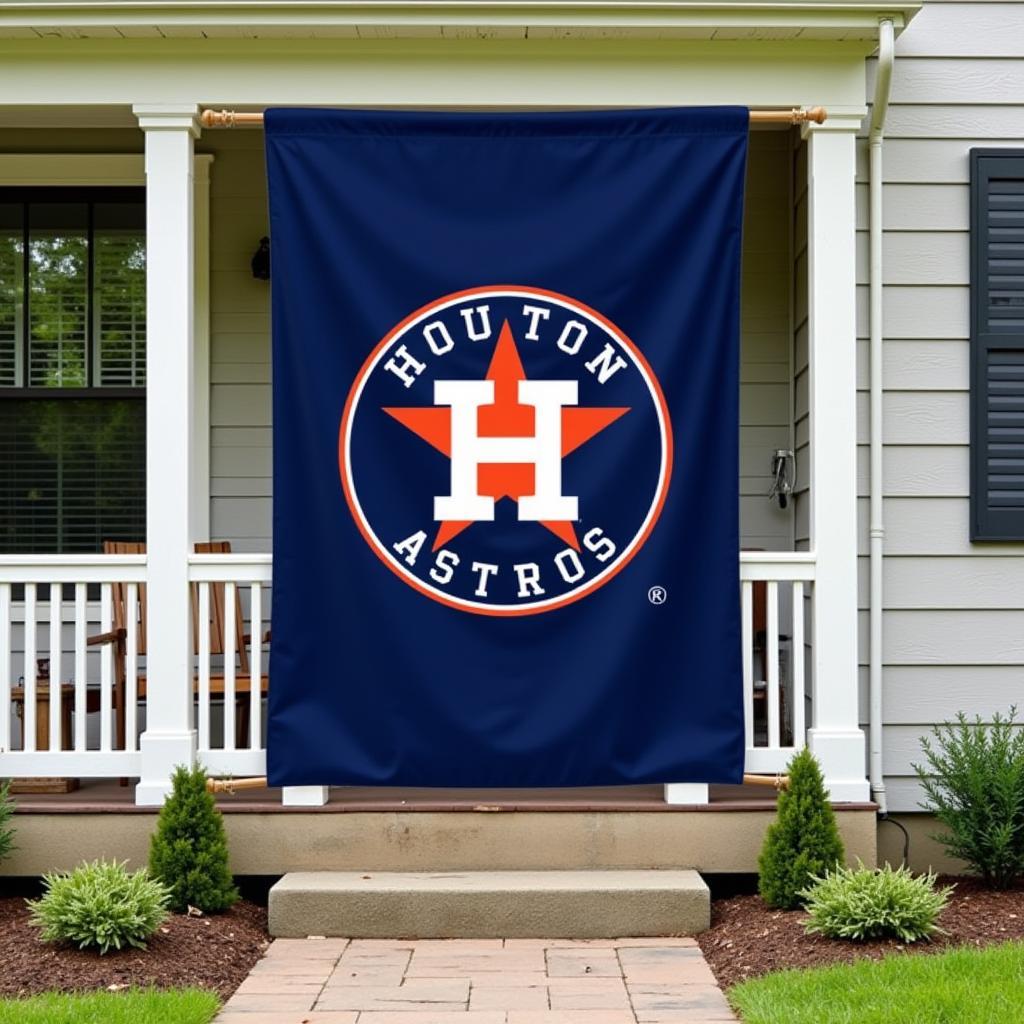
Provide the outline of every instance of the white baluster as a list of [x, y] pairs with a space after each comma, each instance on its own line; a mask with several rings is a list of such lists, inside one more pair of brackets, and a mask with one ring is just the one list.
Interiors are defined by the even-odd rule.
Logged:
[[224, 689], [223, 702], [224, 736], [223, 746], [226, 751], [235, 750], [235, 735], [236, 645], [235, 584], [227, 581], [224, 585]]
[[[105, 752], [111, 751], [113, 655], [113, 643], [102, 643], [100, 649], [100, 749]], [[112, 631], [112, 585], [104, 582], [101, 586], [101, 632], [106, 635]]]
[[198, 723], [198, 746], [200, 750], [209, 750], [211, 745], [210, 736], [210, 583], [201, 581], [198, 585]]
[[744, 713], [745, 745], [748, 750], [754, 747], [755, 742], [754, 731], [753, 670], [753, 582], [745, 579], [741, 585], [741, 632], [742, 654], [742, 678]]
[[125, 609], [126, 638], [124, 711], [125, 719], [125, 750], [133, 752], [136, 748], [137, 727], [138, 659], [138, 585], [134, 583], [126, 584]]
[[0, 754], [11, 750], [11, 724], [10, 720], [11, 698], [11, 589], [9, 583], [0, 583]]
[[794, 746], [799, 749], [806, 744], [805, 725], [805, 662], [804, 639], [804, 583], [796, 580], [793, 584], [793, 594], [792, 599], [793, 609], [791, 658], [792, 666], [792, 713]]
[[49, 641], [49, 736], [48, 750], [57, 751], [63, 749], [63, 739], [61, 726], [62, 714], [62, 695], [61, 688], [62, 666], [62, 583], [52, 582], [50, 586], [49, 612], [50, 616]]
[[251, 750], [258, 750], [261, 745], [262, 726], [261, 722], [262, 700], [262, 588], [260, 582], [253, 582], [251, 589], [250, 627], [252, 640], [250, 647], [250, 734], [249, 745]]
[[36, 583], [25, 583], [24, 605], [24, 702], [22, 747], [25, 752], [36, 751], [36, 666], [37, 646], [36, 623]]
[[74, 747], [77, 752], [86, 751], [87, 737], [86, 729], [87, 723], [87, 600], [86, 583], [75, 583], [74, 625], [74, 655], [75, 659], [74, 678], [75, 691], [74, 724], [75, 736]]
[[772, 580], [767, 583], [766, 591], [767, 618], [766, 654], [767, 662], [767, 689], [766, 696], [767, 704], [768, 746], [774, 749], [780, 747], [779, 682], [779, 630], [778, 581]]

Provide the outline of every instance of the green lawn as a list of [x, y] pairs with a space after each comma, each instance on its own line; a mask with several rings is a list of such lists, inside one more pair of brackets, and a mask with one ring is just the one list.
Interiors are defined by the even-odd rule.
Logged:
[[853, 965], [776, 973], [735, 986], [728, 994], [746, 1024], [1006, 1024], [1024, 1019], [1024, 943], [1009, 943], [980, 950], [962, 948], [935, 955], [895, 955], [880, 961], [863, 960]]
[[47, 994], [24, 999], [0, 999], [0, 1024], [210, 1024], [219, 1007], [219, 1000], [215, 994], [200, 990], [175, 991], [129, 991], [116, 993], [102, 992], [71, 995], [65, 994]]

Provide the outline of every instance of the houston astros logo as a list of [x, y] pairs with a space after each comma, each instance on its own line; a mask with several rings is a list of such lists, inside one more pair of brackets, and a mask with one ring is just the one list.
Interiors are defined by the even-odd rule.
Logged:
[[[464, 611], [490, 615], [524, 615], [552, 610], [589, 595], [612, 579], [639, 551], [656, 523], [668, 489], [672, 459], [672, 435], [666, 403], [650, 366], [634, 343], [600, 313], [565, 295], [523, 286], [474, 288], [440, 298], [408, 316], [377, 345], [355, 378], [343, 412], [339, 440], [340, 479], [355, 523], [375, 554], [400, 578], [426, 596]], [[636, 590], [646, 605], [648, 581]]]

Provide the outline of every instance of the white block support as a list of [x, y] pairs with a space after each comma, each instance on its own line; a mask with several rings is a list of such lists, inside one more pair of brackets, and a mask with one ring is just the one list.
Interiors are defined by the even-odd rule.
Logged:
[[705, 805], [709, 803], [709, 785], [704, 783], [670, 783], [664, 785], [664, 802], [669, 805]]
[[133, 107], [145, 136], [147, 229], [147, 428], [147, 587], [148, 591], [147, 728], [141, 738], [141, 777], [136, 789], [137, 804], [159, 805], [170, 790], [170, 777], [175, 765], [195, 763], [196, 739], [193, 722], [191, 615], [188, 575], [192, 515], [194, 290], [194, 210], [193, 173], [194, 139], [199, 135], [197, 106], [145, 105]]
[[808, 129], [808, 209], [810, 437], [810, 538], [817, 560], [812, 645], [813, 673], [813, 723], [808, 735], [808, 744], [821, 763], [832, 801], [866, 801], [870, 795], [865, 770], [865, 737], [859, 726], [857, 626], [856, 419], [855, 190], [855, 136], [862, 120], [862, 114], [831, 116], [826, 124]]
[[294, 787], [284, 787], [282, 793], [282, 805], [287, 806], [303, 806], [307, 807], [318, 806], [324, 806], [328, 801], [329, 787], [311, 786], [296, 786]]

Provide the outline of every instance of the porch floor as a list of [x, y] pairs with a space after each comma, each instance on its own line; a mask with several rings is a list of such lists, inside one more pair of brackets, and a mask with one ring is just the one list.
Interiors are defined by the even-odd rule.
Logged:
[[[711, 785], [708, 805], [667, 805], [660, 784], [639, 786], [547, 789], [456, 789], [361, 787], [331, 787], [328, 803], [322, 807], [284, 807], [279, 788], [217, 795], [217, 804], [225, 813], [269, 813], [436, 812], [503, 812], [521, 810], [545, 812], [627, 811], [631, 812], [730, 811], [761, 811], [775, 807], [777, 793], [769, 787], [744, 785]], [[156, 808], [134, 806], [134, 780], [125, 787], [110, 779], [83, 779], [78, 789], [66, 794], [22, 794], [15, 797], [19, 813], [155, 813]]]

